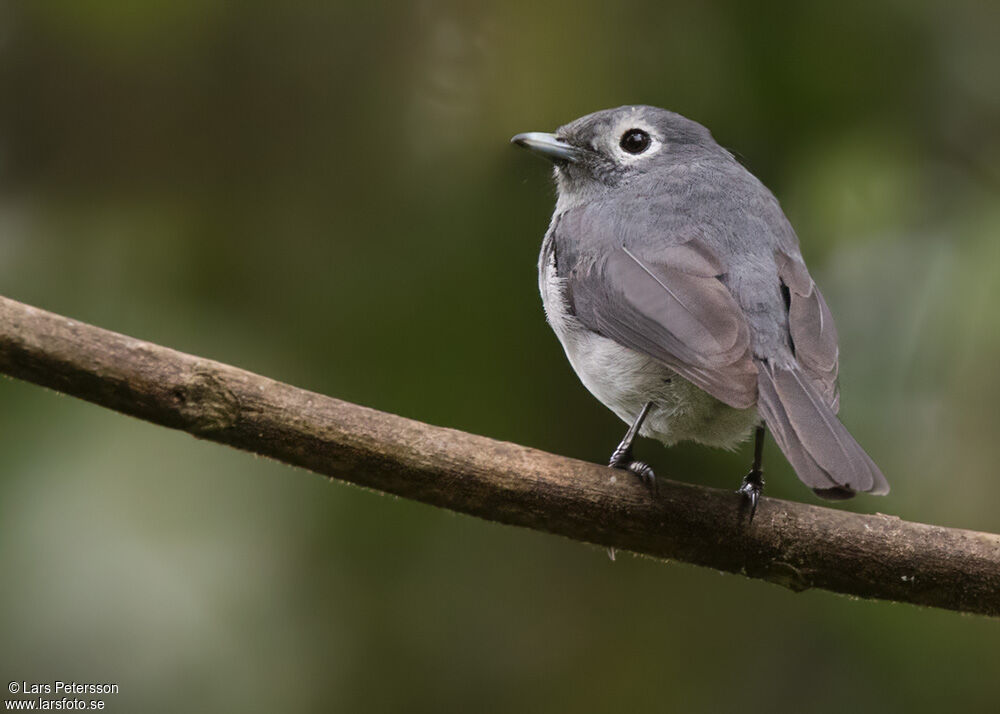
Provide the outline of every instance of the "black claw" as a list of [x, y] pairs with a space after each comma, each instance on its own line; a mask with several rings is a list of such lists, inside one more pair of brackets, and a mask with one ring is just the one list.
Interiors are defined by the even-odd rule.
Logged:
[[754, 458], [750, 472], [744, 478], [740, 487], [737, 491], [744, 499], [743, 504], [749, 504], [749, 516], [748, 523], [752, 523], [764, 485], [763, 472], [761, 467], [765, 433], [764, 425], [759, 425], [755, 431]]
[[633, 460], [630, 450], [624, 453], [620, 453], [616, 450], [609, 462], [610, 467], [627, 471], [638, 477], [641, 482], [649, 488], [652, 493], [658, 493], [654, 471], [649, 465], [641, 461]]
[[757, 469], [752, 469], [744, 478], [737, 492], [744, 497], [748, 503], [749, 509], [749, 517], [748, 522], [752, 522], [764, 486], [763, 473]]
[[644, 485], [645, 484], [654, 495], [658, 494], [658, 489], [655, 474], [652, 468], [646, 463], [639, 461], [632, 461], [626, 466], [627, 470], [636, 475]]
[[609, 461], [609, 467], [626, 470], [636, 475], [650, 490], [654, 495], [658, 492], [654, 473], [651, 467], [640, 461], [633, 460], [632, 451], [634, 443], [643, 422], [653, 406], [653, 402], [647, 402], [639, 413], [622, 440], [616, 448]]

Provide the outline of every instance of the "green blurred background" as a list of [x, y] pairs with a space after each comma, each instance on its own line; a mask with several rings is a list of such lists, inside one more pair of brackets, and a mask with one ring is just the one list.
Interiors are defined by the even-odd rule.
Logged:
[[[554, 200], [547, 166], [506, 143], [517, 131], [550, 129], [590, 111], [631, 102], [663, 105], [704, 123], [775, 191], [800, 234], [804, 253], [836, 316], [841, 336], [842, 418], [881, 465], [894, 487], [888, 498], [862, 497], [845, 507], [945, 525], [1000, 532], [997, 405], [1000, 401], [1000, 51], [997, 3], [845, 0], [837, 3], [525, 2], [300, 3], [145, 0], [138, 2], [13, 2], [0, 4], [0, 293], [40, 307], [380, 409], [594, 461], [604, 461], [624, 427], [579, 385], [543, 318], [536, 286], [536, 255]], [[0, 379], [0, 675], [6, 680], [119, 682], [108, 711], [566, 712], [997, 711], [1000, 692], [1000, 626], [992, 620], [816, 593], [796, 595], [771, 585], [621, 554], [615, 563], [600, 549], [373, 494], [158, 428], [22, 383]], [[663, 476], [735, 488], [751, 455], [643, 442], [638, 447]], [[767, 455], [770, 495], [813, 502], [771, 443]]]

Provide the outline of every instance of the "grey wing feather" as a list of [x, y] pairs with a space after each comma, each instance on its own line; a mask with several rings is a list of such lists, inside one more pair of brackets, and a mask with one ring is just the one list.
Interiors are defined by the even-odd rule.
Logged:
[[779, 278], [788, 289], [790, 300], [788, 308], [789, 333], [797, 360], [834, 413], [839, 410], [839, 392], [837, 383], [839, 354], [837, 333], [832, 315], [821, 293], [799, 257], [782, 252], [777, 257]]
[[888, 494], [889, 486], [881, 471], [838, 419], [798, 366], [782, 367], [760, 362], [759, 367], [759, 409], [779, 446], [803, 481], [822, 495], [837, 497], [853, 491], [864, 491], [879, 495]]
[[773, 437], [801, 480], [810, 487], [817, 490], [826, 490], [838, 486], [805, 450], [801, 442], [797, 437], [788, 415], [780, 400], [773, 380], [762, 365], [759, 386], [758, 410], [768, 426]]
[[796, 250], [779, 251], [776, 256], [779, 278], [788, 290], [788, 329], [796, 364], [787, 366], [759, 363], [759, 409], [780, 447], [802, 480], [823, 496], [841, 498], [857, 491], [885, 494], [890, 490], [886, 479], [868, 455], [836, 417], [839, 406], [838, 375], [838, 337], [830, 310]]
[[748, 408], [756, 402], [756, 370], [751, 359], [748, 327], [741, 311], [730, 293], [718, 278], [722, 271], [717, 260], [695, 240], [662, 247], [654, 260], [640, 256], [622, 244], [592, 262], [576, 265], [568, 277], [567, 291], [578, 319], [590, 329], [664, 362], [683, 377], [723, 402], [737, 408]]

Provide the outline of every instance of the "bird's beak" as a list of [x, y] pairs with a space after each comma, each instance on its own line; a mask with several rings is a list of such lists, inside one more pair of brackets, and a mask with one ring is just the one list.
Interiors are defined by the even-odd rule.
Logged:
[[558, 138], [553, 134], [541, 132], [528, 132], [515, 135], [510, 142], [528, 149], [556, 163], [573, 163], [580, 159], [582, 153], [580, 149]]

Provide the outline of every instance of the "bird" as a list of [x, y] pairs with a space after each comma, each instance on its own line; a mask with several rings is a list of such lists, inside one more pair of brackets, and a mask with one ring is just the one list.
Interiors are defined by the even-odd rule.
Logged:
[[804, 263], [796, 234], [774, 195], [729, 151], [716, 142], [706, 127], [677, 113], [651, 106], [631, 105], [591, 113], [550, 132], [517, 133], [510, 141], [544, 157], [553, 163], [557, 202], [538, 257], [539, 287], [546, 317], [583, 385], [629, 427], [608, 461], [611, 467], [630, 471], [655, 492], [655, 472], [633, 454], [637, 436], [651, 437], [669, 447], [684, 440], [732, 450], [754, 434], [754, 461], [737, 490], [752, 520], [764, 487], [762, 453], [768, 430], [802, 482], [823, 499], [847, 499], [860, 492], [883, 495], [889, 492], [887, 478], [839, 420], [838, 339], [831, 311]]

